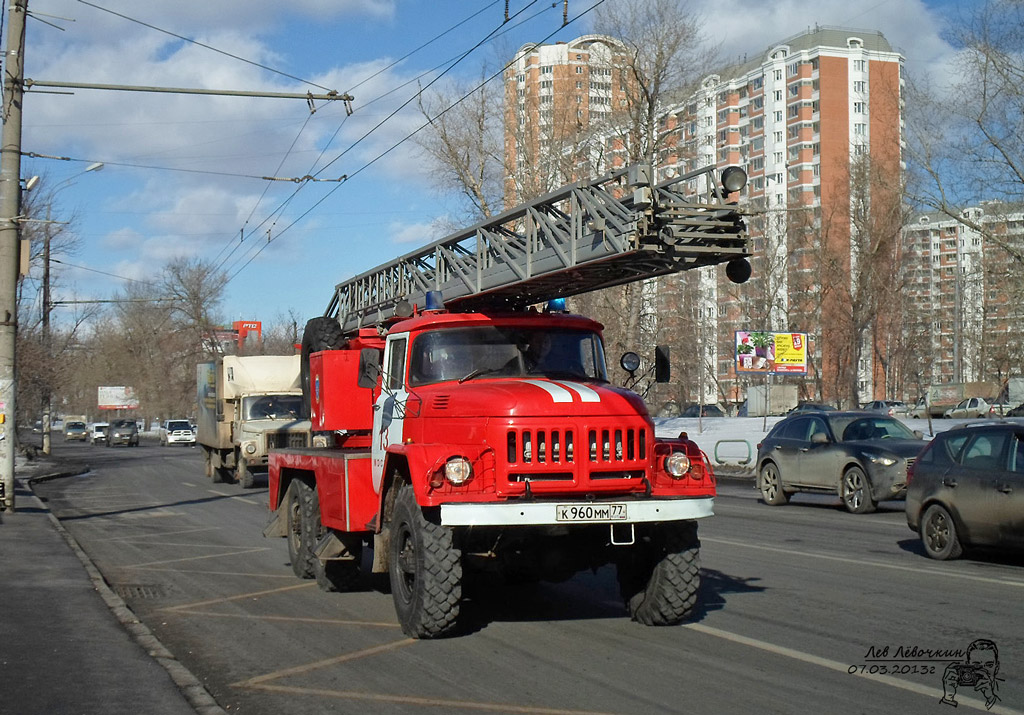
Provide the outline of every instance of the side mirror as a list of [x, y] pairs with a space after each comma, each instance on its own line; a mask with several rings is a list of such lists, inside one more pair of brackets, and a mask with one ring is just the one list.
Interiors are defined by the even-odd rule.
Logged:
[[914, 430], [913, 432], [914, 436], [918, 439], [923, 439], [924, 435], [922, 431], [920, 430]]
[[655, 351], [655, 382], [660, 383], [666, 383], [671, 381], [670, 356], [670, 346], [666, 345], [657, 345]]
[[828, 437], [825, 433], [821, 432], [817, 432], [811, 436], [811, 444], [825, 444], [829, 441]]
[[377, 380], [380, 373], [380, 364], [381, 354], [379, 350], [372, 348], [363, 348], [360, 352], [360, 358], [357, 382], [358, 387], [371, 389], [376, 386]]

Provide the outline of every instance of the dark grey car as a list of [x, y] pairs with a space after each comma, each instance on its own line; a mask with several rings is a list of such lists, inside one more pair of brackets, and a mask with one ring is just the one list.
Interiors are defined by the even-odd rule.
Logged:
[[117, 444], [122, 444], [129, 447], [137, 447], [139, 444], [139, 434], [137, 424], [134, 420], [120, 419], [112, 421], [108, 429], [106, 442], [108, 447]]
[[757, 467], [757, 485], [766, 504], [784, 505], [795, 492], [837, 493], [851, 513], [867, 513], [874, 510], [878, 502], [903, 496], [906, 485], [907, 468], [924, 446], [920, 433], [911, 432], [901, 421], [888, 416], [860, 411], [832, 411], [791, 415], [779, 422], [758, 446]]
[[907, 492], [905, 509], [908, 526], [920, 535], [927, 555], [940, 560], [958, 558], [966, 546], [1004, 546], [1024, 549], [1024, 420], [1010, 419], [954, 428], [938, 434], [920, 456], [911, 471]]

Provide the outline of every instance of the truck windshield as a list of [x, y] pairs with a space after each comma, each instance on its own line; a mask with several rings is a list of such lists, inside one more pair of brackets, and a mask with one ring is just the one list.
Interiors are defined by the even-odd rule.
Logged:
[[243, 398], [242, 412], [243, 418], [249, 420], [272, 419], [298, 419], [302, 406], [302, 395], [263, 395]]
[[607, 381], [601, 340], [597, 334], [583, 330], [555, 330], [548, 328], [527, 328], [507, 326], [482, 326], [478, 327], [437, 330], [419, 335], [413, 343], [410, 359], [409, 385], [417, 386], [450, 380], [464, 380], [479, 376], [532, 376], [562, 379]]

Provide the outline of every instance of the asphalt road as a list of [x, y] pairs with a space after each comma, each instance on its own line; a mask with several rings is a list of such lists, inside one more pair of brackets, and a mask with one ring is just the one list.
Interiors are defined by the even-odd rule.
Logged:
[[[760, 503], [752, 486], [722, 483], [714, 517], [702, 523], [703, 601], [694, 621], [680, 627], [650, 628], [631, 622], [622, 610], [612, 569], [579, 575], [566, 583], [513, 587], [485, 583], [470, 591], [467, 634], [435, 642], [405, 639], [396, 622], [390, 595], [370, 587], [349, 594], [325, 593], [292, 575], [284, 540], [261, 537], [268, 519], [265, 490], [209, 483], [203, 476], [199, 450], [182, 447], [103, 448], [54, 442], [56, 455], [85, 459], [93, 469], [87, 475], [37, 484], [36, 490], [89, 555], [115, 591], [229, 712], [254, 713], [602, 713], [941, 713], [954, 711], [940, 702], [948, 653], [987, 637], [999, 648], [999, 702], [992, 712], [1024, 712], [1024, 559], [985, 554], [946, 564], [928, 560], [905, 523], [901, 503], [884, 504], [876, 514], [857, 516], [842, 511], [837, 499], [797, 495], [789, 506], [770, 507]], [[985, 710], [983, 696], [964, 685], [958, 695], [959, 710]]]

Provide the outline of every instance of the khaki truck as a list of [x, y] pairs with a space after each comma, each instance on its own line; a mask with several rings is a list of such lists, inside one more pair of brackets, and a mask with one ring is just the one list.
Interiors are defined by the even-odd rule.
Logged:
[[298, 355], [288, 356], [228, 356], [197, 365], [197, 440], [203, 452], [206, 475], [215, 482], [236, 481], [247, 489], [253, 487], [257, 475], [267, 472], [267, 456], [269, 448], [306, 447], [309, 440], [309, 421], [302, 419], [302, 394], [300, 382], [300, 360]]

